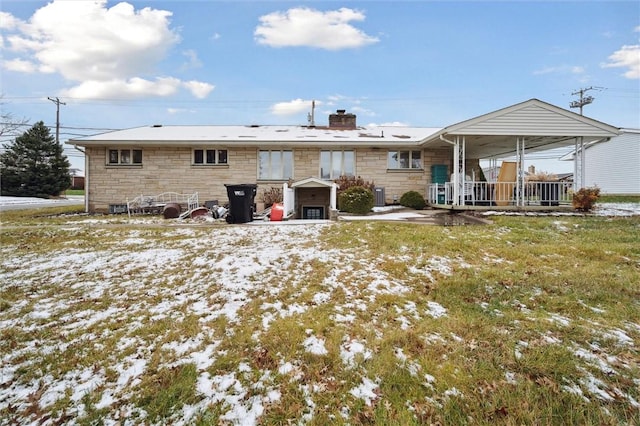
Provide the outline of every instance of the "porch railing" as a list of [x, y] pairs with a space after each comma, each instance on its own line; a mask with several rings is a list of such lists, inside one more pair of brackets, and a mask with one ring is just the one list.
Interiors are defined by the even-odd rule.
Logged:
[[[465, 181], [463, 185], [459, 190], [459, 194], [465, 193], [462, 200], [456, 204], [461, 205], [492, 206], [500, 207], [520, 205], [518, 201], [530, 206], [556, 206], [570, 204], [572, 199], [572, 183], [568, 182], [527, 181], [521, 189], [516, 182], [491, 182]], [[429, 184], [427, 190], [428, 204], [454, 205], [454, 185], [451, 181], [443, 184]]]

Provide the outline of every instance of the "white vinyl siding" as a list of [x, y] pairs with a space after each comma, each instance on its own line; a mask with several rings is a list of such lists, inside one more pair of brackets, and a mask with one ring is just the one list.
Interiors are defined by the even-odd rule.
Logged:
[[590, 187], [597, 186], [604, 194], [640, 194], [640, 132], [626, 132], [608, 141], [595, 144], [587, 148], [585, 152], [585, 186]]
[[511, 111], [499, 111], [470, 120], [468, 124], [461, 123], [455, 133], [461, 135], [483, 134], [492, 135], [522, 135], [532, 136], [536, 135], [559, 136], [571, 136], [575, 135], [588, 136], [601, 136], [604, 132], [587, 119], [569, 111], [562, 111], [550, 109], [539, 105], [529, 105], [529, 106]]

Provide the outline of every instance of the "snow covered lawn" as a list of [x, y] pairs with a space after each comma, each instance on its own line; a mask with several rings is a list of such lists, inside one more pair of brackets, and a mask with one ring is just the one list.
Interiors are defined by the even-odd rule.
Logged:
[[187, 226], [119, 219], [115, 221], [77, 217], [50, 225], [43, 218], [41, 226], [3, 226], [0, 235], [0, 424], [252, 424], [380, 424], [459, 423], [632, 423], [640, 420], [640, 220], [574, 217], [528, 218], [498, 217], [494, 225], [473, 227], [428, 227], [403, 223], [361, 221], [273, 226], [202, 224]]

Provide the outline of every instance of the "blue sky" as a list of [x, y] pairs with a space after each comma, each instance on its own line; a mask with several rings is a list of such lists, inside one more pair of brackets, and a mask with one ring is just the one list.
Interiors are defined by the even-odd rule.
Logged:
[[[397, 123], [411, 126], [442, 127], [535, 97], [568, 109], [577, 89], [594, 87], [586, 93], [596, 99], [584, 108], [585, 115], [615, 126], [640, 128], [640, 4], [636, 1], [467, 1], [113, 1], [58, 1], [4, 0], [0, 6], [2, 113], [55, 126], [55, 96], [67, 104], [60, 107], [61, 141], [80, 135], [99, 133], [101, 129], [118, 129], [153, 124], [306, 124], [312, 100], [316, 101], [316, 123], [323, 124], [334, 109], [345, 109], [356, 114], [360, 125]], [[547, 163], [550, 171], [571, 171], [570, 164]], [[81, 160], [68, 150], [74, 166], [83, 167]]]

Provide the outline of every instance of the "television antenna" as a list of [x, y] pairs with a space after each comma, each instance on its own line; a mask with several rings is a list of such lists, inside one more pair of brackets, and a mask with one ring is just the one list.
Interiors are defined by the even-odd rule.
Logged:
[[315, 127], [315, 100], [313, 100], [312, 102], [312, 106], [310, 114], [309, 112], [307, 118], [309, 127]]

